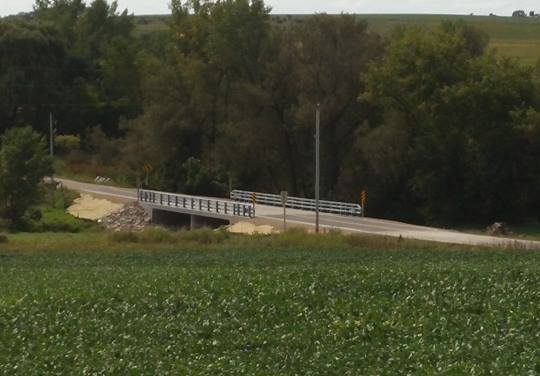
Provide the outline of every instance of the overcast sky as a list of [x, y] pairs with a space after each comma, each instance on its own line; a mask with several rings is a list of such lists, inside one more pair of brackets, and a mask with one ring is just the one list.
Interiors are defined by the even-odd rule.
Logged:
[[[399, 1], [391, 0], [366, 1], [362, 0], [266, 0], [266, 4], [273, 8], [273, 13], [286, 13], [286, 14], [323, 12], [330, 13], [423, 13], [446, 14], [485, 14], [494, 13], [498, 15], [510, 15], [514, 9], [534, 10], [540, 13], [540, 4], [536, 1], [528, 0], [516, 1], [482, 0], [435, 0], [431, 1], [423, 0], [403, 0]], [[130, 13], [141, 14], [164, 14], [169, 13], [168, 5], [171, 0], [118, 0], [121, 10], [128, 8]], [[0, 16], [24, 12], [32, 10], [33, 0], [0, 0]], [[86, 0], [89, 4], [91, 0]]]

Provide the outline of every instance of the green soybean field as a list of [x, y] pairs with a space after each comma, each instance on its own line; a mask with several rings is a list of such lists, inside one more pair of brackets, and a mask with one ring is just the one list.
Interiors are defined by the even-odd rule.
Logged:
[[373, 241], [345, 240], [337, 234], [324, 239], [302, 234], [306, 241], [283, 238], [226, 239], [153, 244], [135, 241], [105, 248], [106, 241], [91, 242], [96, 248], [47, 250], [52, 241], [41, 239], [31, 251], [21, 236], [0, 247], [0, 375], [112, 374], [181, 375], [479, 375], [536, 375], [540, 373], [540, 253], [516, 250], [480, 250], [387, 241], [384, 247], [375, 247]]

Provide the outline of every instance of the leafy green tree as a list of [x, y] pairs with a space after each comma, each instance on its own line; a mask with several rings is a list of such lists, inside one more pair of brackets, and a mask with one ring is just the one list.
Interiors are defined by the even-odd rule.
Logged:
[[[420, 217], [430, 222], [453, 222], [498, 220], [518, 217], [527, 211], [527, 182], [523, 178], [523, 172], [529, 169], [525, 162], [522, 127], [514, 115], [533, 106], [535, 90], [530, 69], [524, 68], [515, 62], [484, 52], [487, 40], [482, 34], [461, 23], [444, 23], [434, 32], [428, 33], [418, 28], [402, 30], [393, 37], [383, 63], [373, 67], [365, 77], [366, 89], [362, 95], [363, 99], [400, 114], [404, 120], [402, 125], [409, 137], [409, 146], [401, 153], [407, 162], [401, 168], [407, 179], [399, 181], [395, 197], [405, 198], [418, 208]], [[389, 173], [380, 167], [374, 169], [374, 180]], [[388, 137], [388, 148], [396, 147], [401, 137]], [[379, 153], [364, 156], [373, 168]]]
[[86, 9], [86, 3], [82, 0], [36, 0], [34, 6], [34, 16], [41, 22], [53, 26], [58, 29], [60, 35], [64, 40], [67, 46], [74, 46], [77, 37], [76, 32], [76, 26], [79, 19]]
[[[317, 15], [299, 24], [290, 24], [274, 28], [269, 44], [259, 61], [261, 68], [260, 79], [254, 83], [245, 82], [235, 103], [237, 115], [229, 124], [220, 148], [226, 154], [222, 159], [228, 161], [227, 169], [235, 172], [247, 186], [276, 190], [287, 189], [294, 195], [313, 196], [314, 146], [313, 140], [316, 104], [320, 103], [322, 108], [321, 129], [321, 167], [322, 196], [328, 198], [343, 197], [337, 188], [340, 176], [347, 167], [343, 165], [348, 155], [352, 150], [350, 140], [361, 124], [370, 119], [371, 106], [357, 101], [358, 93], [362, 87], [359, 74], [366, 71], [370, 63], [381, 57], [383, 50], [383, 44], [380, 38], [368, 32], [366, 23], [348, 15], [335, 16]], [[234, 150], [226, 147], [232, 143], [239, 144]]]
[[101, 126], [106, 134], [115, 136], [119, 135], [119, 125], [122, 118], [132, 119], [141, 113], [140, 71], [139, 71], [134, 31], [134, 18], [125, 10], [119, 13], [117, 1], [95, 0], [88, 4], [81, 0], [38, 0], [34, 6], [36, 18], [39, 23], [58, 30], [67, 49], [67, 56], [62, 69], [63, 75], [62, 85], [58, 88], [63, 90], [62, 99], [56, 109], [55, 114], [58, 121], [58, 128], [63, 133], [81, 134], [89, 127]]
[[45, 139], [29, 127], [18, 127], [7, 130], [1, 138], [0, 157], [0, 216], [8, 221], [11, 227], [16, 228], [22, 224], [24, 214], [31, 205], [38, 203], [41, 199], [39, 185], [44, 177], [52, 173], [52, 160], [47, 154]]
[[58, 101], [62, 94], [62, 73], [66, 51], [63, 44], [56, 31], [49, 27], [41, 26], [26, 22], [0, 20], [0, 91], [2, 95], [0, 101], [0, 132], [17, 125], [26, 124], [32, 124], [36, 129], [45, 130], [49, 112]]
[[[164, 57], [145, 56], [143, 64], [146, 74], [143, 83], [145, 114], [127, 125], [129, 130], [124, 151], [129, 164], [139, 170], [143, 163], [149, 162], [155, 166], [154, 184], [161, 189], [184, 189], [185, 170], [181, 167], [192, 157], [199, 160], [205, 173], [219, 173], [221, 161], [217, 153], [217, 143], [226, 131], [226, 125], [235, 120], [237, 112], [235, 104], [240, 95], [239, 89], [243, 83], [260, 81], [258, 60], [269, 33], [268, 10], [261, 1], [232, 0], [220, 2], [194, 2], [172, 1], [173, 20], [171, 27], [171, 41]], [[138, 157], [133, 157], [131, 151], [139, 144]]]

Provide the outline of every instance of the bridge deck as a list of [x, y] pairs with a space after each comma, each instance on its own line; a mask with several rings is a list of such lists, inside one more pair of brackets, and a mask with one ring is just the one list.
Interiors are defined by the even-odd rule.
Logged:
[[149, 209], [154, 210], [161, 210], [198, 216], [229, 220], [233, 218], [253, 218], [255, 214], [253, 205], [244, 203], [233, 202], [229, 200], [215, 199], [156, 191], [146, 190], [139, 190], [138, 195], [138, 200], [140, 204]]

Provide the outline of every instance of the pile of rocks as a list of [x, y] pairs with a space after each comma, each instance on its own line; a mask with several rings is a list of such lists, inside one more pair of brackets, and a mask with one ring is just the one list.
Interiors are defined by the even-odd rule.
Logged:
[[136, 203], [125, 205], [122, 209], [99, 220], [98, 222], [104, 225], [107, 229], [115, 231], [126, 231], [130, 232], [135, 231], [141, 231], [150, 226], [150, 217], [141, 206]]

